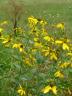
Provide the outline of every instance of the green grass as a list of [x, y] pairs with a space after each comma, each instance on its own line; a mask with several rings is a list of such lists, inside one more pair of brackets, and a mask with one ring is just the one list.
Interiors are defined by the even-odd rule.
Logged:
[[[64, 22], [66, 27], [67, 35], [69, 35], [70, 38], [72, 38], [71, 33], [72, 35], [72, 25], [71, 27], [72, 23], [72, 4], [71, 0], [66, 0], [68, 1], [63, 0], [59, 0], [61, 1], [59, 3], [58, 0], [40, 0], [42, 1], [34, 0], [30, 0], [32, 1], [26, 0], [21, 0], [20, 2], [24, 4], [24, 6], [23, 6], [25, 11], [23, 15], [23, 17], [21, 21], [19, 22], [21, 22], [23, 26], [25, 26], [27, 22], [27, 18], [32, 15], [38, 18], [43, 18], [47, 20], [49, 24], [50, 22], [50, 24], [53, 23], [60, 22]], [[4, 13], [2, 9], [0, 12], [1, 15], [2, 13], [2, 17], [0, 17], [2, 19], [6, 19], [4, 18], [8, 19], [9, 19], [9, 17], [7, 18], [6, 14], [7, 15], [9, 14]], [[0, 0], [0, 1], [4, 7], [5, 5], [6, 7], [5, 2], [9, 0], [1, 1], [3, 0]]]

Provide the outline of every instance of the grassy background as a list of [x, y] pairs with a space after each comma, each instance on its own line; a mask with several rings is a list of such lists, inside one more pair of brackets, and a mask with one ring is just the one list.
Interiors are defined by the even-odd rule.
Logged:
[[[26, 12], [24, 12], [22, 20], [20, 21], [23, 26], [25, 27], [27, 22], [27, 18], [32, 15], [38, 18], [43, 18], [47, 20], [48, 22], [48, 23], [52, 24], [53, 23], [64, 22], [66, 27], [66, 32], [69, 37], [72, 38], [71, 34], [72, 36], [72, 25], [71, 27], [72, 23], [72, 0], [39, 0], [41, 1], [37, 0], [16, 0], [19, 1], [21, 3], [25, 4], [24, 5], [23, 8], [24, 6], [24, 11]], [[2, 5], [1, 9], [0, 10], [0, 14], [2, 14], [2, 16], [0, 16], [1, 19], [6, 19], [4, 18], [8, 19], [9, 19], [9, 17], [7, 18], [6, 14], [7, 16], [8, 14], [7, 13], [3, 13], [2, 7], [5, 6], [7, 6], [7, 2], [10, 0], [3, 0], [5, 1], [1, 0], [0, 1], [0, 5]], [[5, 9], [4, 12], [6, 11]]]

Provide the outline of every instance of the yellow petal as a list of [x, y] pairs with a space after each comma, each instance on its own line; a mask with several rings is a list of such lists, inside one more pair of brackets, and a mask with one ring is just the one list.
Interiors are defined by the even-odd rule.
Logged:
[[57, 87], [55, 86], [54, 85], [51, 89], [54, 94], [57, 94]]
[[9, 41], [7, 40], [6, 40], [1, 43], [5, 44]]
[[64, 42], [60, 40], [56, 40], [55, 43], [58, 44], [62, 44]]
[[21, 93], [21, 89], [20, 89], [16, 92]]
[[54, 60], [52, 59], [57, 60], [57, 57], [55, 53], [53, 52], [52, 51], [50, 59], [52, 60]]
[[21, 85], [20, 85], [19, 89], [16, 91], [22, 96], [26, 94], [24, 89], [23, 89]]
[[43, 45], [41, 43], [35, 42], [34, 46], [37, 47], [41, 47]]
[[64, 29], [64, 23], [58, 23], [56, 26], [57, 27], [55, 28]]
[[56, 77], [63, 78], [65, 76], [59, 71], [58, 71], [53, 75]]
[[20, 46], [18, 44], [14, 44], [12, 48], [18, 48]]
[[34, 38], [34, 41], [38, 41], [38, 38]]
[[48, 36], [46, 36], [45, 35], [44, 40], [49, 41], [52, 39]]
[[69, 62], [65, 62], [59, 66], [62, 68], [66, 68], [71, 64]]
[[45, 95], [47, 93], [51, 90], [51, 86], [47, 85], [49, 86], [46, 86], [46, 87], [42, 89], [42, 91]]
[[3, 28], [0, 28], [0, 32], [4, 31], [3, 30]]
[[70, 52], [66, 54], [68, 55], [66, 56], [72, 56], [72, 53]]
[[19, 51], [22, 52], [23, 52], [23, 48], [19, 48]]
[[64, 42], [62, 48], [63, 46], [63, 50], [69, 50], [69, 46], [65, 43]]

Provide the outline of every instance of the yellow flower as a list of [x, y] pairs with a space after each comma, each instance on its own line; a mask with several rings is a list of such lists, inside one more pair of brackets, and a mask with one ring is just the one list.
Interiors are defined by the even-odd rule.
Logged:
[[32, 66], [30, 59], [31, 58], [25, 58], [24, 61], [24, 63], [28, 65], [28, 66]]
[[19, 49], [20, 52], [23, 52], [23, 48], [21, 46]]
[[61, 71], [56, 71], [58, 72], [55, 72], [54, 76], [56, 77], [63, 78], [64, 77], [63, 73], [59, 72]]
[[23, 49], [23, 44], [19, 43], [20, 44], [14, 44], [12, 48], [18, 48], [20, 52], [23, 52], [24, 48]]
[[53, 59], [56, 60], [58, 59], [56, 53], [55, 52], [51, 52], [50, 55], [50, 59], [53, 60]]
[[56, 95], [57, 93], [57, 87], [56, 86], [52, 86], [52, 87], [49, 85], [47, 86], [41, 90], [44, 94], [45, 94], [51, 91]]
[[42, 53], [44, 56], [48, 56], [50, 52], [50, 48], [48, 46], [48, 49], [42, 49]]
[[60, 64], [61, 69], [62, 68], [66, 68], [71, 64], [68, 62], [64, 62], [66, 63]]
[[19, 46], [19, 44], [14, 44], [12, 48], [18, 48]]
[[26, 94], [25, 90], [23, 89], [21, 85], [20, 85], [19, 89], [17, 91], [20, 95], [21, 96], [25, 96]]
[[34, 41], [38, 41], [38, 38], [34, 38]]
[[0, 28], [0, 32], [4, 31], [3, 30], [3, 28]]
[[47, 93], [51, 90], [51, 86], [50, 85], [46, 86], [46, 87], [42, 89], [42, 91], [45, 95]]
[[51, 40], [50, 36], [46, 36], [45, 35], [44, 40], [49, 41]]
[[22, 44], [20, 44], [19, 47], [19, 51], [22, 52], [23, 52], [24, 49]]
[[55, 86], [54, 85], [51, 89], [54, 94], [57, 94], [57, 87]]
[[31, 15], [28, 19], [29, 22], [31, 27], [32, 27], [38, 23], [38, 20], [32, 16]]
[[64, 42], [60, 40], [56, 40], [55, 43], [58, 44], [62, 44]]
[[56, 28], [61, 29], [63, 30], [64, 28], [64, 23], [58, 23], [56, 26]]
[[62, 44], [63, 51], [64, 50], [69, 50], [70, 49], [67, 43], [64, 42], [68, 42], [68, 39], [65, 40], [67, 41], [62, 40], [64, 41], [60, 40], [56, 40], [55, 43], [58, 44]]
[[41, 19], [40, 24], [44, 26], [45, 24], [46, 26], [47, 22], [43, 20], [42, 21]]
[[68, 55], [66, 56], [72, 56], [72, 52], [70, 52], [66, 54]]
[[69, 50], [69, 46], [65, 43], [64, 42], [62, 48], [63, 46], [63, 50]]
[[12, 39], [11, 37], [6, 37], [8, 38], [3, 38], [4, 41], [1, 43], [5, 44], [9, 43]]
[[38, 48], [43, 46], [42, 45], [42, 44], [37, 42], [35, 42], [34, 46]]

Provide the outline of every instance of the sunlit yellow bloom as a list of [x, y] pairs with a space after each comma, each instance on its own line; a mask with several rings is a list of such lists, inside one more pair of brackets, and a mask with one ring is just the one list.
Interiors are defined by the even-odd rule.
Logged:
[[[67, 43], [64, 42], [64, 39], [63, 41], [61, 40], [56, 40], [55, 43], [57, 44], [61, 44], [64, 51], [65, 50], [69, 50], [70, 49]], [[68, 40], [66, 38], [67, 41], [65, 42], [68, 42]]]
[[57, 88], [58, 87], [54, 86], [52, 87], [51, 88], [52, 92], [55, 94], [57, 94]]
[[40, 22], [41, 25], [46, 25], [48, 23], [46, 21], [42, 20]]
[[62, 68], [66, 68], [71, 64], [68, 62], [64, 62], [66, 63], [60, 64], [61, 69]]
[[6, 39], [7, 40], [5, 40], [1, 43], [5, 44], [9, 42], [10, 41]]
[[55, 94], [57, 94], [57, 87], [56, 86], [52, 86], [52, 87], [49, 85], [47, 86], [41, 90], [44, 94], [45, 94], [51, 91]]
[[42, 89], [42, 91], [44, 94], [49, 92], [51, 90], [51, 86], [50, 85], [46, 86], [46, 87]]
[[51, 52], [50, 55], [50, 59], [53, 60], [53, 59], [56, 60], [58, 59], [56, 53], [55, 52]]
[[59, 72], [61, 71], [56, 71], [58, 72], [55, 72], [54, 76], [56, 77], [63, 78], [64, 77], [63, 73]]
[[13, 38], [10, 37], [2, 39], [5, 40], [1, 43], [5, 44], [9, 43], [12, 39]]
[[56, 28], [60, 29], [64, 29], [64, 23], [58, 23], [56, 26]]
[[64, 42], [60, 40], [56, 40], [55, 43], [58, 44], [62, 44]]
[[5, 29], [2, 28], [0, 28], [0, 32], [1, 32]]
[[19, 44], [14, 44], [12, 48], [18, 48], [19, 46]]
[[66, 42], [70, 42], [70, 40], [68, 39], [66, 39]]
[[20, 52], [23, 52], [23, 47], [21, 47], [19, 48]]
[[38, 41], [39, 38], [34, 38], [34, 41]]
[[14, 44], [12, 48], [18, 48], [20, 52], [23, 52], [24, 49], [22, 44], [21, 43], [17, 44], [18, 43]]
[[48, 49], [43, 49], [42, 52], [44, 56], [48, 56], [50, 51], [49, 47]]
[[62, 48], [63, 46], [63, 50], [69, 50], [69, 46], [65, 43], [64, 42]]
[[25, 64], [29, 66], [32, 66], [30, 58], [25, 58], [24, 61]]
[[68, 55], [66, 56], [72, 56], [72, 52], [70, 52], [66, 54]]
[[38, 22], [38, 20], [32, 16], [28, 18], [28, 20], [30, 24], [31, 28], [34, 24], [35, 26]]
[[44, 40], [49, 41], [51, 40], [50, 36], [46, 36], [45, 35]]
[[49, 51], [45, 51], [45, 56], [48, 56], [49, 55]]
[[38, 48], [43, 46], [42, 45], [42, 44], [37, 42], [36, 43], [35, 41], [34, 46]]
[[25, 90], [23, 89], [21, 85], [20, 85], [19, 89], [17, 91], [20, 95], [21, 96], [25, 96], [26, 94]]

